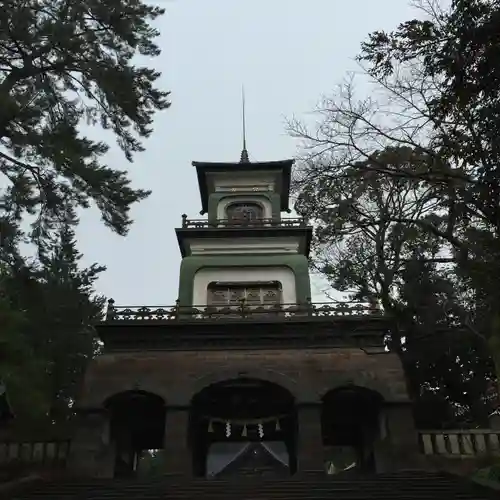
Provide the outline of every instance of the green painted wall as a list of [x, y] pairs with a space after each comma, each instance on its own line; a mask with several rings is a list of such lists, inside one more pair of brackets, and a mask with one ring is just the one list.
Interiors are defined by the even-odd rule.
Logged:
[[192, 301], [194, 280], [196, 274], [201, 268], [218, 267], [274, 267], [287, 266], [292, 270], [295, 276], [297, 303], [304, 303], [311, 297], [311, 293], [308, 260], [304, 255], [262, 255], [254, 256], [250, 255], [236, 256], [191, 256], [185, 257], [182, 261], [180, 270], [179, 291], [179, 306], [190, 306]]
[[272, 208], [272, 218], [276, 220], [280, 220], [281, 214], [280, 206], [281, 202], [279, 193], [270, 192], [254, 192], [250, 191], [248, 192], [238, 192], [233, 194], [223, 193], [213, 193], [209, 196], [208, 203], [208, 221], [213, 224], [214, 224], [217, 218], [217, 208], [222, 200], [226, 198], [241, 197], [255, 197], [268, 199]]

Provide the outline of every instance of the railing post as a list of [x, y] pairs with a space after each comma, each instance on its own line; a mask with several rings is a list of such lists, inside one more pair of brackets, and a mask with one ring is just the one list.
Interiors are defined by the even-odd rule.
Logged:
[[494, 432], [489, 435], [488, 442], [488, 444], [490, 452], [496, 455], [500, 455], [500, 432], [496, 433], [497, 432]]
[[306, 305], [307, 313], [310, 317], [311, 316], [313, 315], [314, 307], [311, 297], [307, 297], [306, 300]]
[[187, 226], [187, 214], [182, 214], [182, 228], [186, 228]]
[[241, 317], [246, 317], [246, 309], [245, 302], [246, 300], [243, 296], [240, 300], [239, 298], [240, 306], [240, 313]]
[[116, 314], [116, 310], [114, 306], [115, 302], [111, 297], [108, 301], [108, 303], [106, 315], [106, 320], [112, 320], [115, 318]]
[[424, 433], [420, 433], [419, 436], [419, 441], [421, 442], [424, 454], [427, 455], [435, 455], [433, 434]]

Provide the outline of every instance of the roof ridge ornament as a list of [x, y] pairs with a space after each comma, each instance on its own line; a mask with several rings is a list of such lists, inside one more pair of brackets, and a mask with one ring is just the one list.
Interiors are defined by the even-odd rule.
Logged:
[[250, 163], [249, 156], [247, 148], [246, 139], [246, 125], [245, 102], [245, 95], [244, 86], [242, 86], [242, 129], [243, 147], [241, 153], [240, 159], [240, 163]]

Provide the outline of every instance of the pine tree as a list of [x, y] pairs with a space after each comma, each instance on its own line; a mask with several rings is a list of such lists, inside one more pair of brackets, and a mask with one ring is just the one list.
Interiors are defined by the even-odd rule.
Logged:
[[[102, 318], [105, 298], [94, 293], [94, 284], [100, 273], [106, 269], [96, 264], [82, 270], [79, 266], [82, 256], [77, 250], [74, 232], [71, 225], [67, 224], [61, 231], [57, 241], [41, 252], [39, 265], [34, 274], [38, 283], [38, 300], [30, 305], [29, 316], [33, 318], [31, 322], [32, 327], [31, 334], [37, 350], [46, 361], [46, 370], [49, 382], [50, 409], [54, 417], [63, 417], [68, 414], [70, 405], [75, 400], [87, 363], [98, 350], [97, 339], [93, 325]], [[35, 325], [43, 325], [43, 331]]]
[[104, 223], [120, 234], [125, 234], [130, 224], [129, 209], [132, 204], [145, 198], [149, 193], [144, 190], [131, 188], [126, 172], [113, 169], [105, 161], [104, 156], [110, 146], [104, 142], [91, 140], [83, 134], [80, 127], [82, 123], [112, 131], [127, 159], [131, 161], [134, 153], [143, 150], [141, 139], [150, 136], [154, 112], [168, 107], [167, 93], [154, 87], [160, 75], [155, 69], [138, 66], [136, 56], [156, 57], [161, 52], [154, 41], [158, 33], [149, 23], [164, 13], [163, 9], [146, 4], [139, 0], [3, 0], [0, 21], [0, 170], [9, 187], [0, 195], [0, 216], [7, 214], [19, 222], [26, 214], [36, 215], [33, 237], [40, 238], [64, 224], [68, 211], [76, 207], [88, 207], [92, 202], [100, 209]]
[[34, 421], [61, 422], [71, 415], [71, 406], [77, 396], [86, 365], [95, 354], [98, 347], [93, 325], [102, 318], [105, 299], [94, 292], [94, 283], [104, 268], [95, 264], [87, 268], [80, 268], [81, 255], [77, 250], [73, 227], [76, 221], [65, 225], [54, 240], [41, 246], [37, 260], [29, 264], [23, 263], [18, 267], [5, 268], [2, 285], [4, 302], [0, 304], [0, 317], [11, 322], [2, 330], [6, 356], [0, 363], [0, 377], [4, 377], [17, 422], [21, 427], [29, 421], [31, 426]]

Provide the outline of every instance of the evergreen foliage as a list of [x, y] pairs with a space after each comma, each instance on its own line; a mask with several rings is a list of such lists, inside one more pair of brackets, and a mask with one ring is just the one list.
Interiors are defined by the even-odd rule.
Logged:
[[362, 46], [359, 60], [371, 82], [369, 97], [358, 96], [354, 78], [348, 78], [317, 108], [318, 122], [312, 128], [295, 120], [290, 123], [290, 132], [304, 142], [303, 156], [295, 184], [298, 210], [316, 222], [316, 266], [337, 287], [365, 300], [377, 301], [396, 318], [390, 346], [401, 354], [413, 393], [421, 399], [421, 408], [438, 407], [436, 396], [440, 396], [442, 411], [434, 423], [460, 421], [483, 426], [488, 413], [499, 402], [492, 390], [500, 372], [500, 290], [497, 283], [500, 272], [500, 182], [498, 138], [500, 119], [498, 66], [500, 2], [489, 0], [454, 0], [447, 10], [436, 0], [422, 0], [418, 3], [425, 16], [403, 23], [393, 32], [373, 32]]
[[[143, 149], [141, 139], [150, 136], [154, 112], [168, 107], [167, 93], [155, 87], [160, 74], [154, 68], [138, 66], [136, 56], [155, 57], [161, 52], [154, 41], [159, 32], [150, 25], [164, 10], [137, 0], [4, 0], [0, 22], [0, 169], [8, 186], [0, 198], [0, 215], [5, 212], [19, 222], [26, 214], [34, 215], [33, 236], [41, 239], [65, 221], [69, 210], [94, 203], [100, 210], [104, 223], [120, 234], [125, 234], [131, 222], [129, 212], [132, 204], [145, 198], [149, 192], [131, 187], [125, 171], [117, 170], [106, 164], [105, 157], [110, 145], [85, 136], [80, 126], [85, 123], [111, 131], [128, 160], [132, 160], [133, 154]], [[2, 217], [3, 231], [8, 231], [9, 218]]]
[[72, 226], [68, 225], [62, 229], [54, 242], [42, 248], [38, 259], [28, 263], [20, 261], [18, 265], [4, 266], [1, 273], [1, 289], [0, 316], [2, 320], [1, 337], [3, 358], [0, 362], [0, 378], [5, 382], [10, 402], [18, 424], [23, 425], [35, 422], [62, 422], [71, 415], [71, 407], [78, 394], [86, 365], [98, 349], [96, 336], [92, 325], [103, 317], [104, 298], [96, 295], [93, 288], [95, 281], [104, 268], [96, 265], [81, 270], [78, 265], [81, 257], [77, 250]]
[[[140, 0], [3, 0], [0, 22], [0, 378], [5, 384], [17, 422], [62, 421], [69, 416], [87, 363], [98, 347], [92, 325], [101, 317], [104, 299], [94, 293], [95, 281], [104, 268], [98, 265], [82, 268], [74, 233], [79, 209], [95, 205], [100, 210], [104, 223], [118, 234], [125, 235], [131, 223], [130, 210], [132, 205], [148, 196], [148, 191], [133, 188], [126, 172], [108, 165], [105, 158], [111, 144], [90, 138], [91, 127], [107, 132], [108, 137], [115, 138], [126, 159], [132, 162], [134, 154], [143, 150], [143, 142], [151, 133], [155, 113], [168, 107], [168, 93], [157, 88], [160, 73], [151, 67], [141, 65], [141, 61], [158, 56], [161, 52], [155, 41], [159, 33], [151, 24], [165, 11]], [[36, 243], [37, 257], [27, 259], [21, 250], [31, 243]]]

